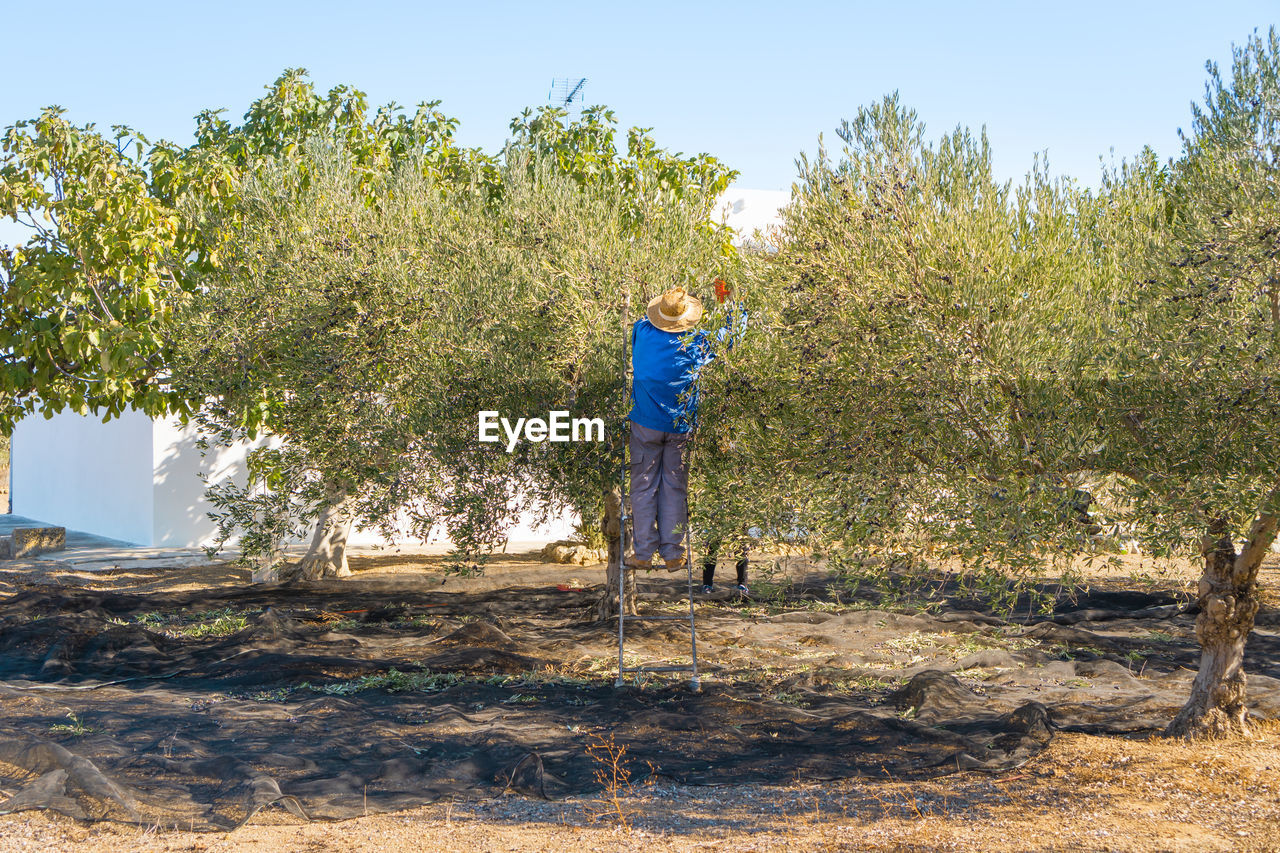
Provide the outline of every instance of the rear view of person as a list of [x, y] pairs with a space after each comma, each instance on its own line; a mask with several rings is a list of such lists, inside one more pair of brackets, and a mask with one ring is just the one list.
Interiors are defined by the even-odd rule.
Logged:
[[[653, 556], [656, 551], [668, 571], [677, 571], [685, 565], [684, 528], [687, 522], [688, 465], [687, 448], [696, 421], [698, 372], [713, 358], [712, 333], [693, 330], [704, 313], [701, 301], [676, 287], [649, 302], [645, 316], [633, 325], [631, 345], [633, 376], [629, 450], [634, 553], [624, 559], [627, 568], [654, 569]], [[728, 323], [714, 336], [722, 340], [729, 331]]]

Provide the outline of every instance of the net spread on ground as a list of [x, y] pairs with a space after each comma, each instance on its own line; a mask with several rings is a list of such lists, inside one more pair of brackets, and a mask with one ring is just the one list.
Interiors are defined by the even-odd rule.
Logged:
[[[401, 578], [296, 586], [242, 586], [195, 592], [131, 594], [31, 585], [0, 603], [0, 791], [0, 812], [47, 808], [70, 816], [211, 829], [234, 827], [269, 805], [312, 819], [335, 819], [404, 808], [449, 797], [490, 797], [508, 793], [555, 798], [598, 792], [597, 763], [586, 749], [600, 738], [614, 737], [636, 782], [652, 777], [693, 784], [782, 783], [869, 775], [920, 778], [962, 770], [996, 771], [1017, 767], [1045, 748], [1055, 730], [1150, 733], [1161, 729], [1184, 699], [1197, 655], [1185, 602], [1164, 594], [1114, 593], [1082, 598], [1028, 624], [957, 607], [932, 615], [861, 609], [744, 614], [725, 603], [709, 604], [699, 618], [699, 643], [766, 641], [827, 650], [828, 667], [802, 666], [770, 686], [705, 660], [709, 680], [698, 694], [676, 681], [616, 688], [609, 662], [610, 625], [592, 621], [599, 589], [529, 588], [458, 594]], [[978, 650], [947, 667], [907, 666], [899, 683], [871, 691], [832, 687], [831, 668], [840, 655], [907, 636], [983, 637], [993, 633], [1026, 641]], [[1263, 613], [1247, 657], [1254, 711], [1273, 717], [1280, 709], [1280, 646], [1270, 611]], [[687, 645], [687, 625], [629, 625], [639, 653]], [[683, 583], [643, 586], [646, 607], [682, 607]], [[796, 603], [813, 602], [830, 592], [810, 583]], [[989, 675], [980, 685], [963, 675], [980, 667]]]

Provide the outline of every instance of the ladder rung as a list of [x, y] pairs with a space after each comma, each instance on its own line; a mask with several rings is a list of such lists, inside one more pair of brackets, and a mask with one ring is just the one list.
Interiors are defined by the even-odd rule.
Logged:
[[624, 617], [624, 621], [682, 621], [689, 622], [692, 618], [687, 615], [633, 615]]
[[623, 667], [622, 672], [637, 672], [635, 673], [648, 672], [652, 673], [661, 672], [679, 672], [692, 671], [695, 669], [690, 665], [676, 665], [674, 666], [648, 667]]

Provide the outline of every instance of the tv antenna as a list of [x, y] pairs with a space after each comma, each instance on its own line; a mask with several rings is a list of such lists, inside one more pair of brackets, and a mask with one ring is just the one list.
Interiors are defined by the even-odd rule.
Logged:
[[572, 78], [554, 78], [548, 96], [548, 101], [555, 106], [567, 110], [572, 110], [575, 100], [581, 108], [583, 100], [584, 89], [588, 78]]

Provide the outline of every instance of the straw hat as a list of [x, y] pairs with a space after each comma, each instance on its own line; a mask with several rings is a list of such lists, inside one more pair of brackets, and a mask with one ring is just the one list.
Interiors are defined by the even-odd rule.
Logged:
[[669, 290], [648, 302], [647, 315], [651, 323], [660, 330], [675, 333], [685, 332], [693, 328], [702, 316], [703, 308], [700, 300], [686, 293], [684, 289], [678, 287]]

